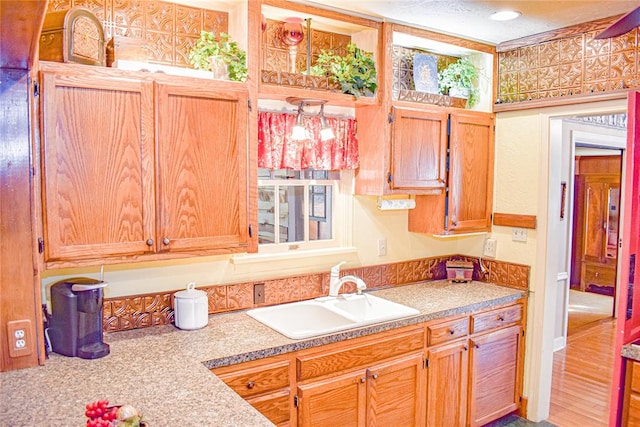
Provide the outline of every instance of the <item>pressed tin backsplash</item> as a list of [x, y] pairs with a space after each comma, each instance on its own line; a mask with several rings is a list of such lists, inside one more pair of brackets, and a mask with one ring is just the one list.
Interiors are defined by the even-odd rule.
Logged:
[[[366, 282], [369, 289], [399, 286], [429, 280], [446, 280], [446, 260], [466, 260], [474, 263], [473, 279], [525, 290], [529, 288], [530, 266], [493, 260], [481, 259], [487, 271], [484, 275], [480, 272], [479, 260], [475, 257], [453, 255], [405, 261], [394, 263], [342, 269], [342, 275], [352, 274], [362, 278]], [[253, 302], [253, 288], [255, 284], [265, 284], [265, 303], [260, 305], [271, 305], [315, 298], [328, 294], [329, 271], [325, 272], [248, 282], [227, 284], [218, 284], [198, 288], [207, 292], [208, 296], [209, 314], [248, 309], [256, 306]], [[105, 332], [113, 332], [173, 323], [172, 297], [175, 291], [164, 292], [105, 299], [103, 313]], [[346, 293], [355, 292], [355, 285], [347, 282], [341, 291]]]

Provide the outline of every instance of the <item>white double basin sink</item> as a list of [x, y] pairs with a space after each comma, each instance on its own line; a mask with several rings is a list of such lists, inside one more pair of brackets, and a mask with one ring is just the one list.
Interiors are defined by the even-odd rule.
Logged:
[[368, 294], [343, 294], [337, 297], [323, 297], [310, 300], [259, 308], [247, 311], [248, 315], [285, 336], [294, 339], [302, 339], [346, 330], [359, 327], [403, 318], [420, 314], [419, 310], [388, 300]]

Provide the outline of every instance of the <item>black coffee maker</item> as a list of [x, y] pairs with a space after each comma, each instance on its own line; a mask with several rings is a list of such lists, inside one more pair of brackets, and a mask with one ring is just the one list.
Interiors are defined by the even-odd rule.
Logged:
[[52, 313], [49, 317], [48, 335], [53, 351], [62, 355], [78, 357], [85, 359], [96, 359], [109, 354], [109, 345], [103, 342], [103, 288], [107, 286], [106, 282], [90, 278], [80, 278], [65, 279], [51, 285], [51, 303]]

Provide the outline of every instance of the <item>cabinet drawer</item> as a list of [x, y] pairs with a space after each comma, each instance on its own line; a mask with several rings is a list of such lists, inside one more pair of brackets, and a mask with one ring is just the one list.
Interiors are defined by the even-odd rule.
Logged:
[[469, 317], [465, 317], [460, 319], [457, 319], [428, 326], [427, 329], [428, 341], [428, 345], [434, 345], [454, 340], [468, 335], [469, 331]]
[[472, 316], [472, 325], [473, 333], [476, 333], [502, 327], [505, 326], [516, 323], [521, 322], [522, 318], [522, 305], [518, 304], [512, 306], [506, 307], [475, 315]]
[[340, 346], [320, 353], [305, 355], [299, 355], [297, 361], [297, 373], [299, 381], [335, 372], [373, 364], [388, 358], [423, 350], [425, 341], [424, 329], [420, 328], [388, 336], [375, 340], [368, 339], [359, 345]]
[[585, 284], [585, 286], [592, 284], [600, 286], [608, 286], [612, 287], [615, 285], [616, 275], [615, 266], [609, 266], [589, 264], [584, 264], [584, 274], [583, 281]]
[[212, 370], [216, 375], [238, 394], [245, 398], [284, 388], [289, 387], [290, 383], [289, 374], [289, 360], [272, 363], [245, 367], [242, 365], [233, 365], [228, 367], [215, 369]]

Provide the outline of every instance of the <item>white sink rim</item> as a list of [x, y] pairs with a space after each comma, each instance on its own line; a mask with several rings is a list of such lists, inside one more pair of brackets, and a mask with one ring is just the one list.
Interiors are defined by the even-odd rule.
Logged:
[[[382, 298], [367, 294], [344, 294], [337, 297], [323, 297], [315, 299], [252, 309], [245, 312], [251, 317], [268, 327], [291, 339], [304, 339], [343, 331], [360, 327], [414, 316], [420, 313], [417, 309]], [[351, 313], [341, 306], [348, 305], [363, 305], [371, 304], [379, 309], [384, 308], [386, 312], [373, 313], [365, 308], [365, 315], [357, 315], [363, 313]], [[321, 318], [313, 317], [320, 314]]]

